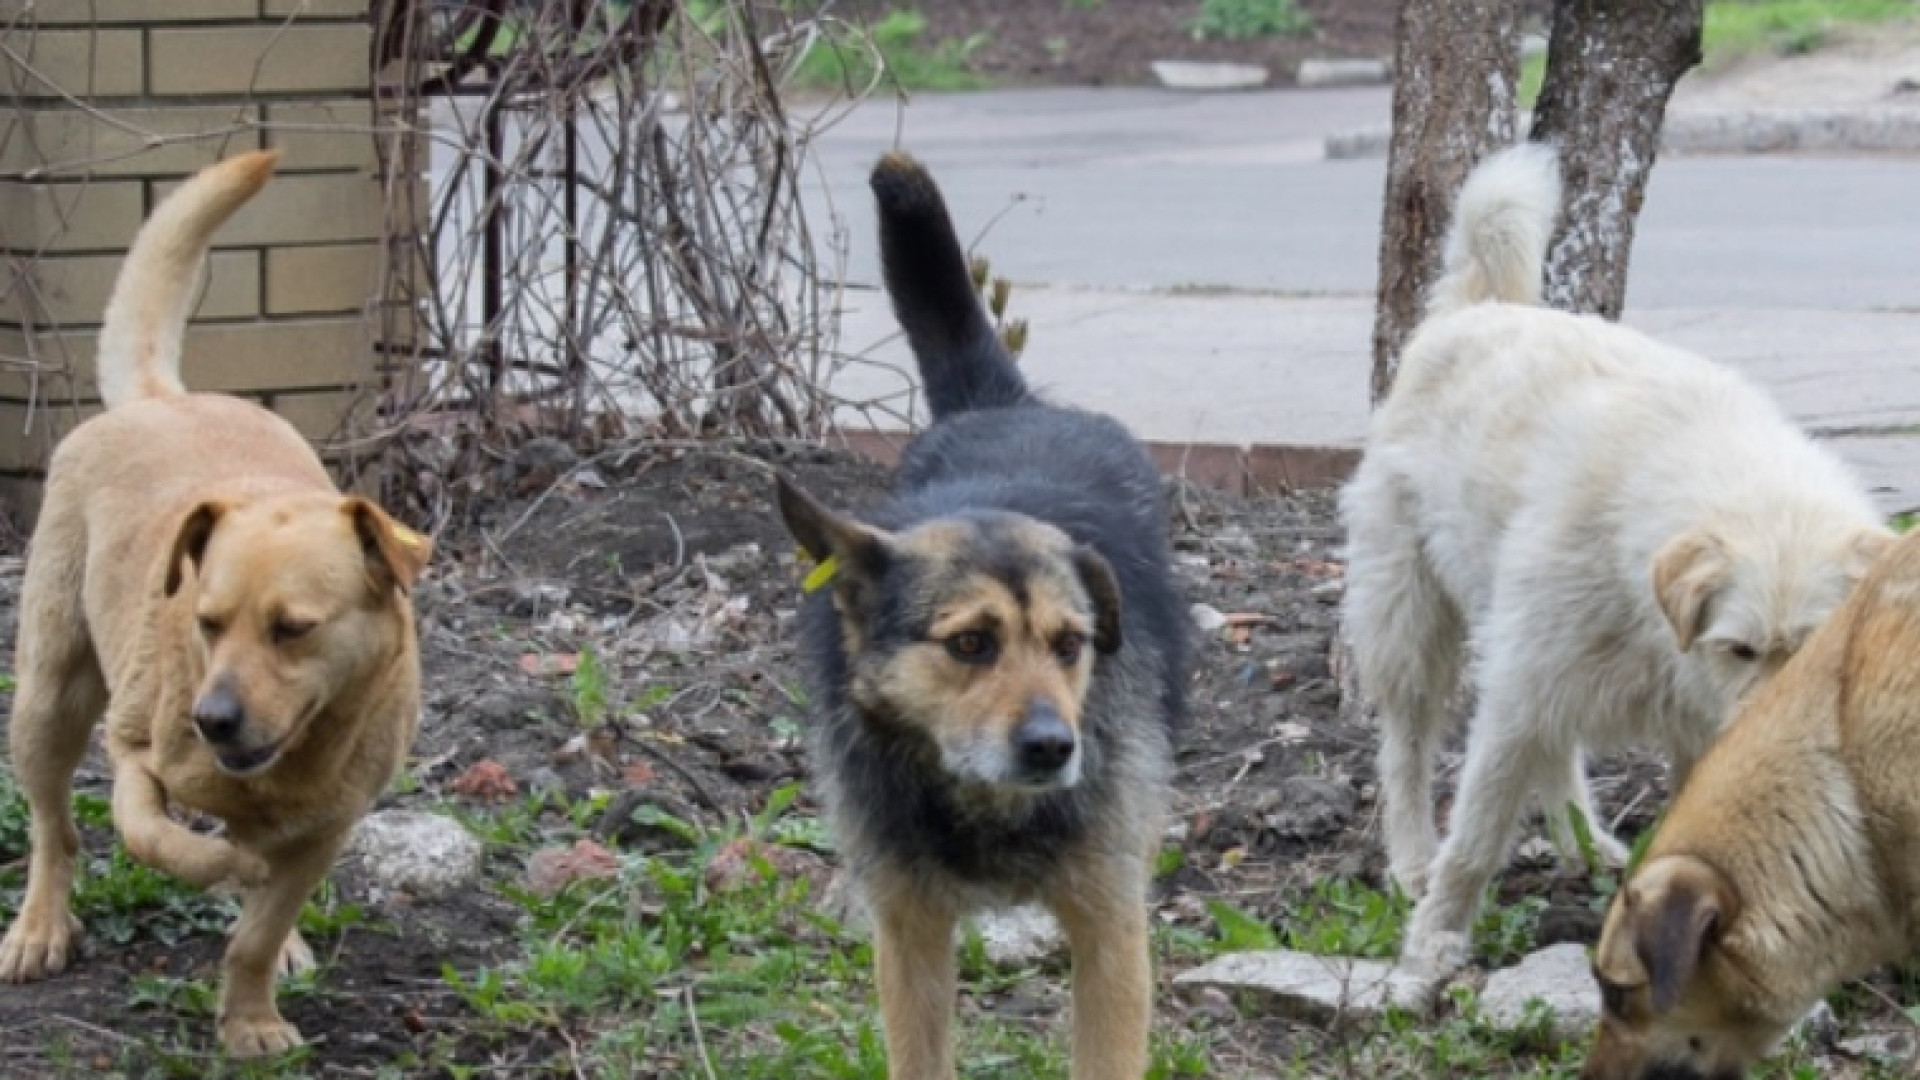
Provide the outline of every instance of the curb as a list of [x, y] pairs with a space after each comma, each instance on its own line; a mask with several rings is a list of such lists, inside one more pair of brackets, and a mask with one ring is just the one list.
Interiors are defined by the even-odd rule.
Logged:
[[[1896, 108], [1810, 111], [1778, 110], [1670, 115], [1662, 131], [1661, 151], [1675, 154], [1726, 155], [1813, 151], [1920, 154], [1920, 109]], [[1386, 156], [1391, 130], [1371, 128], [1332, 133], [1324, 139], [1323, 153], [1328, 160], [1346, 160]]]
[[[1201, 487], [1242, 496], [1267, 496], [1330, 488], [1346, 482], [1359, 462], [1360, 448], [1280, 444], [1236, 445], [1232, 444], [1147, 441], [1143, 443], [1165, 476], [1180, 476]], [[889, 468], [898, 462], [900, 450], [913, 434], [906, 431], [842, 430], [834, 439], [852, 452]]]

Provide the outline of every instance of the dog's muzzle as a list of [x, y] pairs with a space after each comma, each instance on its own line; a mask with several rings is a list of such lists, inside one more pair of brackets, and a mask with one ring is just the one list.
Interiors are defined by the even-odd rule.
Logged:
[[243, 738], [247, 719], [245, 707], [228, 683], [220, 681], [194, 702], [192, 719], [199, 736], [213, 751], [217, 763], [224, 772], [240, 777], [264, 771], [277, 758], [280, 748], [278, 743], [261, 746], [247, 746]]
[[1030, 784], [1052, 786], [1072, 783], [1071, 767], [1076, 761], [1077, 742], [1074, 731], [1051, 704], [1036, 702], [1012, 733], [1011, 741], [1020, 782]]

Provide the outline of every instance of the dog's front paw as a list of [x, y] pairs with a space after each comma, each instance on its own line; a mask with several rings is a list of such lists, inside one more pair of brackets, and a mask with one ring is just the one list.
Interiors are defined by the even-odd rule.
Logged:
[[231, 1019], [222, 1021], [220, 1027], [220, 1039], [228, 1055], [238, 1059], [260, 1058], [283, 1053], [303, 1044], [303, 1040], [298, 1030], [292, 1025], [276, 1017], [271, 1018]]
[[23, 912], [0, 941], [0, 983], [22, 983], [35, 981], [57, 974], [66, 968], [71, 955], [73, 942], [80, 930], [79, 920], [64, 910], [47, 919]]
[[315, 955], [298, 931], [294, 930], [290, 932], [280, 951], [276, 964], [277, 976], [284, 978], [298, 975], [314, 970], [317, 965]]
[[1471, 942], [1468, 933], [1449, 931], [1436, 931], [1427, 934], [1409, 937], [1404, 946], [1397, 967], [1401, 973], [1432, 986], [1435, 991], [1448, 980], [1466, 967], [1471, 959]]

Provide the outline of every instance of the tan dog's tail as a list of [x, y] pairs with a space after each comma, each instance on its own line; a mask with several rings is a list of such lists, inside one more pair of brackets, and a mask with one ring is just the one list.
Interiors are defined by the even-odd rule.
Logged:
[[1524, 142], [1486, 158], [1468, 176], [1458, 195], [1445, 253], [1443, 274], [1430, 293], [1426, 315], [1436, 317], [1473, 305], [1492, 302], [1533, 305], [1540, 302], [1545, 257], [1560, 203], [1560, 170], [1553, 147]]
[[276, 150], [242, 154], [203, 169], [164, 200], [138, 232], [117, 279], [107, 307], [98, 349], [97, 370], [102, 397], [108, 408], [144, 398], [186, 393], [180, 378], [181, 347], [187, 321], [198, 302], [204, 265], [212, 233], [267, 183], [280, 156]]

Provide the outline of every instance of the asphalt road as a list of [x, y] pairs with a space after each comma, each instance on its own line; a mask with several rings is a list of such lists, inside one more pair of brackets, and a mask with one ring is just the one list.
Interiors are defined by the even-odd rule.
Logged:
[[[1389, 111], [1385, 89], [1185, 95], [1146, 91], [1023, 91], [921, 96], [902, 109], [889, 101], [861, 106], [822, 134], [817, 144], [816, 220], [833, 209], [847, 228], [849, 279], [875, 282], [871, 207], [864, 188], [865, 171], [878, 154], [898, 144], [933, 167], [964, 230], [1015, 281], [1125, 289], [1220, 289], [1308, 295], [1369, 295], [1375, 284], [1383, 162], [1321, 160], [1322, 137], [1332, 131], [1385, 124]], [[1657, 164], [1640, 224], [1629, 291], [1629, 308], [1797, 307], [1842, 310], [1920, 310], [1920, 157], [1791, 157], [1669, 158]]]

